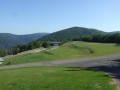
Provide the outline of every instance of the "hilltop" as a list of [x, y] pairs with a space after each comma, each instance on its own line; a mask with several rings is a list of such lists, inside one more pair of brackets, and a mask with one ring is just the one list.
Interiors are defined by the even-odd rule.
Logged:
[[43, 41], [53, 39], [53, 40], [56, 39], [62, 41], [68, 40], [70, 38], [74, 38], [82, 36], [90, 36], [100, 34], [108, 34], [106, 32], [95, 29], [91, 29], [82, 27], [73, 27], [69, 28], [66, 28], [68, 29], [61, 30], [57, 32], [55, 32], [51, 34], [44, 36], [37, 40]]

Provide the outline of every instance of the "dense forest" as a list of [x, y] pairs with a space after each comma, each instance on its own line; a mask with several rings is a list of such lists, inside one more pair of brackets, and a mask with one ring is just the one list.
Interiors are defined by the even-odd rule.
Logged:
[[36, 40], [41, 37], [49, 34], [50, 33], [38, 33], [34, 34], [22, 35], [17, 35], [6, 33], [0, 33], [0, 49], [9, 49], [13, 47], [14, 46], [20, 45], [21, 44], [25, 44], [33, 41]]
[[101, 34], [107, 34], [107, 33], [96, 29], [92, 29], [80, 27], [73, 27], [71, 28], [66, 29], [56, 32], [55, 32], [46, 36], [41, 37], [39, 40], [40, 41], [52, 40], [55, 41], [55, 40], [60, 41], [65, 41], [72, 38], [76, 38], [82, 36], [89, 36]]
[[90, 36], [85, 36], [81, 37], [81, 36], [78, 38], [74, 38], [71, 40], [76, 41], [81, 41], [92, 42], [96, 42], [109, 43], [120, 43], [120, 33], [115, 33], [117, 34], [113, 34], [101, 35], [102, 34]]

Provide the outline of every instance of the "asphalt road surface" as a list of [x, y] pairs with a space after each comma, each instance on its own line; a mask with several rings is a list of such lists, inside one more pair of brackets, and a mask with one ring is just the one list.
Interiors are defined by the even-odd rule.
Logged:
[[114, 54], [116, 55], [102, 56], [97, 57], [85, 58], [76, 59], [66, 60], [62, 60], [52, 61], [38, 62], [32, 63], [20, 64], [16, 65], [2, 66], [0, 68], [1, 70], [4, 69], [18, 68], [25, 67], [40, 66], [72, 66], [80, 68], [82, 67], [83, 68], [88, 68], [97, 70], [102, 71], [108, 74], [113, 78], [117, 81], [116, 82], [119, 86], [120, 88], [120, 54]]

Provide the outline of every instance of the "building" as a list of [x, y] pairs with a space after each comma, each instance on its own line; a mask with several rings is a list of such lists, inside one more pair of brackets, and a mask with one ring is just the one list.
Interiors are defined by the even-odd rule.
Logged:
[[2, 64], [3, 63], [3, 59], [1, 57], [0, 59], [0, 64]]
[[60, 42], [50, 42], [50, 45], [53, 46], [60, 46]]

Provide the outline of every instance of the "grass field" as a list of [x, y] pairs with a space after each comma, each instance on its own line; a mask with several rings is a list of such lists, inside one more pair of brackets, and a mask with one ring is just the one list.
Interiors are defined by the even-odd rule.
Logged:
[[[66, 44], [61, 46], [58, 48], [54, 50], [50, 51], [51, 52], [55, 54], [51, 55], [44, 53], [44, 51], [38, 53], [34, 53], [22, 55], [7, 59], [6, 59], [2, 65], [6, 65], [10, 60], [12, 63], [13, 64], [17, 64], [28, 63], [35, 62], [46, 61], [57, 60], [72, 59], [82, 58], [91, 57], [102, 56], [115, 54], [120, 53], [120, 46], [116, 46], [115, 44], [97, 43], [88, 43], [74, 42], [70, 42]], [[71, 45], [74, 44], [78, 46], [90, 47], [91, 48], [95, 51], [94, 53], [90, 53], [89, 50], [85, 49], [77, 49]]]
[[50, 66], [46, 67], [40, 67], [22, 68], [14, 69], [4, 70], [0, 70], [0, 90], [116, 90], [116, 85], [111, 84], [112, 79], [105, 74], [106, 73], [91, 70], [79, 68], [71, 67], [66, 67], [58, 66], [60, 67], [53, 66]]

